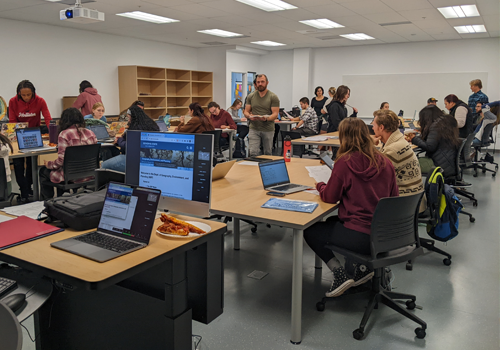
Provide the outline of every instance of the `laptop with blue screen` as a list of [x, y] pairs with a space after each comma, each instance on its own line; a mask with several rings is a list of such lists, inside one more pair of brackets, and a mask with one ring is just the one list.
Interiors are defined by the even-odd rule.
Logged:
[[50, 147], [43, 144], [43, 141], [40, 128], [37, 127], [33, 128], [29, 128], [17, 129], [16, 132], [17, 140], [20, 153], [25, 153], [43, 151], [57, 148], [55, 147]]
[[287, 194], [303, 191], [312, 188], [309, 186], [294, 184], [290, 183], [289, 177], [284, 159], [274, 161], [262, 162], [258, 163], [262, 181], [265, 190]]

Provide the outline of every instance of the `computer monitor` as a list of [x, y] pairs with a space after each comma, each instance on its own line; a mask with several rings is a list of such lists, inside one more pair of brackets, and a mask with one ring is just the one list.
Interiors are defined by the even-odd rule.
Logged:
[[137, 131], [127, 131], [126, 173], [125, 178], [127, 184], [142, 186], [161, 190], [162, 194], [158, 208], [162, 210], [202, 217], [209, 216], [212, 176], [213, 142], [213, 134], [190, 134]]

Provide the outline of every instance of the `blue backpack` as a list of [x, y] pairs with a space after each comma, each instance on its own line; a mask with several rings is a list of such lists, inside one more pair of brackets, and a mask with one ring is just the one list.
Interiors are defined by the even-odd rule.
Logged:
[[440, 241], [445, 242], [457, 236], [459, 224], [459, 214], [463, 206], [456, 196], [452, 187], [444, 183], [443, 171], [441, 167], [436, 167], [428, 179], [425, 188], [428, 204], [430, 210], [431, 220], [427, 225], [427, 232], [431, 238]]

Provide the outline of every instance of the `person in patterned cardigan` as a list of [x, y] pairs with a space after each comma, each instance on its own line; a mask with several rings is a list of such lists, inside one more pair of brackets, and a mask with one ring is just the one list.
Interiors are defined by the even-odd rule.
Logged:
[[417, 157], [413, 151], [411, 145], [404, 139], [404, 135], [398, 130], [399, 120], [396, 114], [390, 110], [379, 110], [374, 112], [373, 130], [375, 134], [375, 144], [382, 142], [381, 152], [391, 161], [394, 166], [396, 174], [396, 179], [399, 190], [399, 195], [403, 196], [415, 194], [423, 191], [423, 185], [419, 163]]

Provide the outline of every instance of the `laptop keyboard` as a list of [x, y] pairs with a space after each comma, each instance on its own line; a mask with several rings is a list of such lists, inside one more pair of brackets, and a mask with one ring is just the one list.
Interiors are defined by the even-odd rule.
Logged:
[[98, 232], [92, 232], [83, 236], [75, 237], [76, 240], [96, 246], [101, 248], [120, 253], [130, 250], [137, 247], [142, 244], [135, 243], [111, 236], [105, 235]]
[[275, 187], [272, 188], [273, 191], [285, 191], [291, 189], [293, 189], [299, 187], [303, 187], [302, 185], [292, 184], [287, 184], [283, 185]]
[[1, 297], [17, 287], [17, 282], [8, 278], [0, 277], [0, 297]]

